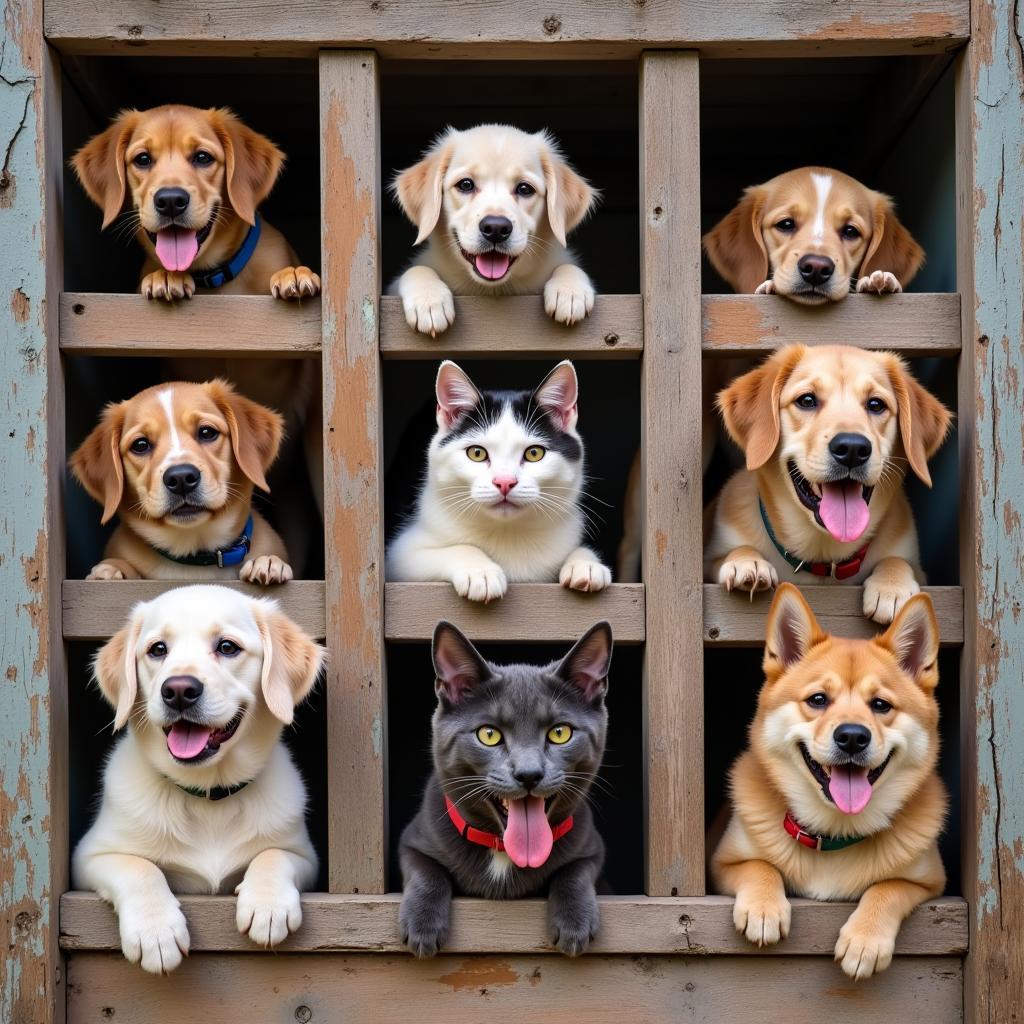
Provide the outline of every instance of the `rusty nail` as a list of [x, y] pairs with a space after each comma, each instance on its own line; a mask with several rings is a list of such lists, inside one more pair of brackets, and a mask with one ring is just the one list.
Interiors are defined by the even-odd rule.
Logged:
[[313, 1014], [309, 1007], [303, 1004], [297, 1007], [294, 1014], [295, 1019], [301, 1024], [308, 1024], [308, 1022], [312, 1020]]
[[708, 635], [709, 639], [713, 640], [717, 640], [720, 635], [720, 630], [717, 626], [713, 626], [708, 629]]
[[611, 346], [617, 344], [619, 340], [619, 335], [613, 332], [610, 332], [604, 336], [605, 343]]

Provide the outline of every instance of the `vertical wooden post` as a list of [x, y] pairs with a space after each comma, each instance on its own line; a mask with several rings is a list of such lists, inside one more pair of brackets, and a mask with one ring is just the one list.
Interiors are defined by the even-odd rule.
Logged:
[[43, 39], [41, 1], [3, 4], [6, 41], [0, 97], [0, 233], [0, 378], [3, 382], [4, 421], [0, 457], [0, 532], [5, 540], [0, 575], [5, 620], [0, 667], [4, 726], [0, 733], [0, 939], [0, 1020], [49, 1024], [65, 1020], [65, 993], [58, 933], [59, 895], [68, 887], [66, 671], [60, 617], [60, 590], [65, 564], [61, 507], [64, 468], [63, 389], [57, 333], [57, 299], [63, 280], [59, 217], [62, 170], [59, 65]]
[[644, 673], [647, 835], [646, 890], [649, 895], [702, 895], [704, 889], [702, 533], [699, 110], [698, 56], [692, 52], [648, 52], [642, 56], [640, 99], [642, 290], [644, 309], [644, 352], [642, 372], [642, 436], [645, 509], [643, 560], [647, 610]]
[[324, 51], [320, 57], [321, 178], [323, 314], [324, 466], [327, 640], [330, 653], [327, 675], [329, 841], [329, 885], [332, 892], [380, 893], [386, 891], [386, 710], [383, 623], [383, 528], [380, 462], [381, 372], [378, 352], [379, 260], [379, 94], [377, 56], [373, 51]]
[[956, 89], [958, 289], [962, 297], [962, 350], [959, 375], [958, 421], [961, 481], [961, 581], [964, 587], [965, 641], [961, 661], [963, 891], [970, 908], [969, 954], [965, 964], [964, 1011], [968, 1022], [1010, 1021], [1020, 1015], [1024, 956], [1024, 751], [1019, 740], [1024, 727], [1024, 578], [1024, 533], [1021, 522], [1021, 495], [1024, 490], [1024, 453], [1021, 443], [1024, 396], [1024, 272], [1022, 266], [1024, 191], [1024, 54], [1015, 4], [1005, 0], [976, 0], [971, 5], [971, 42], [958, 59]]

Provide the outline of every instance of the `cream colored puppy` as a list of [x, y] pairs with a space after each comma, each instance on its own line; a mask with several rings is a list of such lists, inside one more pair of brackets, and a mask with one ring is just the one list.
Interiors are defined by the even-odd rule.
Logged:
[[152, 973], [168, 973], [189, 950], [188, 928], [175, 893], [237, 893], [237, 927], [260, 946], [275, 946], [301, 925], [300, 893], [315, 881], [318, 862], [304, 823], [306, 796], [303, 781], [280, 737], [282, 726], [292, 723], [294, 707], [310, 693], [326, 654], [268, 599], [256, 599], [220, 586], [190, 586], [173, 590], [134, 609], [128, 623], [99, 652], [93, 669], [103, 695], [115, 709], [114, 730], [129, 728], [105, 765], [102, 801], [96, 819], [73, 853], [72, 874], [74, 887], [96, 890], [117, 912], [124, 956]]
[[543, 294], [545, 312], [559, 322], [573, 325], [592, 311], [595, 294], [590, 278], [574, 263], [574, 255], [566, 246], [566, 235], [582, 221], [597, 199], [596, 191], [565, 162], [551, 136], [544, 132], [529, 134], [508, 125], [483, 124], [462, 132], [449, 128], [438, 138], [421, 161], [397, 175], [393, 189], [404, 212], [418, 228], [416, 243], [429, 242], [410, 267], [388, 289], [401, 297], [407, 322], [413, 329], [435, 336], [448, 328], [455, 319], [453, 295]]

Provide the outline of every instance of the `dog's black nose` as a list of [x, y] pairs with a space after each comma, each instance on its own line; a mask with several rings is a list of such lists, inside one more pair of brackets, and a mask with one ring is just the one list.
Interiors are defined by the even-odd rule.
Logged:
[[173, 710], [183, 711], [192, 706], [197, 702], [203, 691], [203, 684], [193, 676], [175, 676], [167, 679], [161, 686], [161, 696], [165, 704]]
[[490, 215], [482, 218], [479, 224], [479, 229], [482, 236], [492, 243], [503, 242], [512, 234], [513, 224], [509, 218], [500, 216]]
[[164, 473], [163, 480], [165, 487], [173, 494], [180, 497], [185, 497], [197, 488], [201, 479], [200, 471], [196, 466], [189, 464], [179, 464], [168, 468]]
[[538, 784], [543, 777], [544, 774], [542, 770], [535, 768], [524, 768], [513, 771], [514, 778], [528, 791]]
[[839, 433], [832, 438], [829, 443], [829, 450], [832, 457], [836, 462], [850, 469], [860, 467], [868, 461], [872, 453], [872, 445], [869, 439], [863, 435], [855, 433]]
[[167, 187], [156, 190], [153, 200], [156, 211], [163, 216], [174, 217], [181, 214], [188, 208], [190, 200], [189, 193], [184, 188], [176, 187]]
[[809, 254], [802, 257], [797, 264], [798, 270], [805, 282], [814, 286], [822, 284], [830, 279], [835, 269], [834, 261], [825, 256]]
[[869, 745], [871, 741], [871, 733], [869, 729], [862, 725], [848, 723], [839, 725], [834, 731], [833, 738], [835, 745], [844, 752], [852, 756], [862, 753]]

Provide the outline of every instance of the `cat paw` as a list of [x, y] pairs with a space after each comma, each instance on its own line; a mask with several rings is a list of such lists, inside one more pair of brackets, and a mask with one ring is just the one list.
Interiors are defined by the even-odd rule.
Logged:
[[293, 579], [293, 572], [290, 566], [276, 555], [268, 555], [250, 559], [244, 563], [239, 573], [239, 579], [243, 581], [265, 585], [285, 583]]
[[86, 577], [86, 580], [125, 580], [125, 573], [115, 565], [105, 562], [101, 562], [94, 566]]
[[599, 592], [610, 585], [612, 578], [610, 569], [598, 561], [582, 559], [567, 562], [560, 570], [559, 581], [562, 586], [571, 589], [584, 592]]
[[871, 930], [864, 927], [856, 920], [857, 916], [856, 911], [841, 929], [835, 948], [834, 958], [846, 975], [855, 980], [863, 980], [886, 969], [891, 963], [895, 945], [895, 935]]
[[421, 333], [436, 337], [454, 323], [455, 316], [453, 295], [449, 287], [439, 280], [428, 283], [419, 283], [402, 294], [403, 311], [408, 325]]
[[884, 625], [890, 624], [905, 604], [916, 594], [920, 592], [920, 586], [913, 580], [899, 582], [876, 578], [874, 574], [865, 580], [863, 592], [863, 614], [874, 622]]
[[255, 943], [264, 948], [271, 948], [277, 945], [298, 929], [302, 921], [302, 914], [299, 891], [293, 886], [287, 887], [278, 884], [268, 885], [246, 877], [237, 887], [236, 924], [240, 933], [247, 936]]
[[596, 934], [600, 923], [600, 916], [595, 896], [570, 909], [562, 908], [550, 914], [549, 931], [551, 943], [563, 954], [570, 957], [576, 957], [586, 952], [590, 942]]
[[856, 292], [861, 293], [872, 292], [877, 294], [902, 292], [902, 287], [895, 275], [886, 271], [877, 270], [868, 275], [860, 278], [856, 285]]
[[321, 278], [309, 268], [304, 266], [293, 267], [289, 266], [273, 274], [270, 283], [271, 294], [274, 298], [286, 300], [310, 296], [315, 296], [321, 292]]
[[729, 592], [735, 589], [753, 593], [776, 588], [779, 582], [776, 570], [769, 562], [759, 558], [742, 558], [723, 562], [718, 574], [719, 582]]
[[504, 596], [508, 587], [506, 574], [496, 563], [489, 566], [470, 570], [457, 570], [453, 573], [452, 582], [458, 595], [473, 601], [488, 603]]
[[414, 909], [408, 908], [404, 899], [399, 916], [400, 934], [401, 940], [415, 957], [425, 959], [435, 956], [447, 940], [449, 929], [449, 911], [447, 902], [442, 906], [435, 904], [421, 904]]
[[146, 275], [142, 280], [140, 288], [141, 294], [147, 298], [168, 301], [183, 299], [189, 299], [195, 294], [195, 283], [190, 274], [182, 272], [159, 270]]
[[736, 930], [750, 941], [760, 947], [777, 943], [788, 936], [791, 920], [791, 905], [784, 896], [779, 899], [765, 899], [746, 896], [739, 892], [734, 906], [733, 919]]

